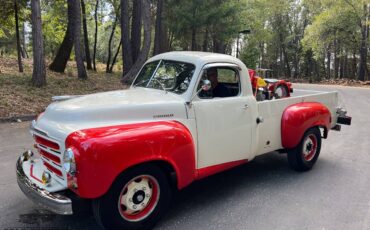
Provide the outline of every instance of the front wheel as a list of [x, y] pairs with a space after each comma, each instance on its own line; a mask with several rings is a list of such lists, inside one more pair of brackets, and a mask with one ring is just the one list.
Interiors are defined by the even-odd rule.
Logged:
[[319, 156], [321, 148], [321, 133], [318, 127], [307, 130], [299, 144], [295, 148], [288, 150], [288, 161], [292, 169], [299, 171], [307, 171], [311, 169], [317, 160]]
[[130, 169], [119, 176], [113, 184], [110, 190], [102, 197], [93, 202], [93, 207], [94, 215], [98, 223], [105, 229], [149, 229], [153, 227], [169, 206], [171, 198], [171, 188], [169, 185], [167, 178], [161, 169], [154, 165], [144, 165]]

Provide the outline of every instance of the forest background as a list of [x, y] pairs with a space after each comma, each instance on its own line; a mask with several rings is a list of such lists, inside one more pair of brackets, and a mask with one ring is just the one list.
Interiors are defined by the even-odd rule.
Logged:
[[369, 84], [369, 50], [370, 6], [369, 0], [190, 0], [186, 1], [172, 0], [1, 0], [0, 19], [0, 117], [13, 117], [20, 114], [34, 114], [43, 110], [50, 101], [51, 96], [62, 94], [82, 94], [122, 88], [129, 84], [147, 58], [160, 53], [177, 50], [201, 51], [230, 54], [239, 58], [250, 68], [271, 69], [274, 77], [289, 79], [293, 81], [323, 82], [356, 82], [360, 84]]

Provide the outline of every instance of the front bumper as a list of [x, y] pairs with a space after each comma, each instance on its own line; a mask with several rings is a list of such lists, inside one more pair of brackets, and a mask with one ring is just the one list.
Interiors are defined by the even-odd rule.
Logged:
[[24, 154], [19, 157], [16, 164], [17, 178], [18, 184], [23, 193], [30, 199], [34, 202], [42, 207], [55, 213], [65, 215], [69, 215], [73, 214], [72, 207], [72, 203], [71, 199], [67, 197], [55, 192], [56, 193], [49, 192], [39, 186], [35, 183], [33, 183], [29, 177], [25, 173], [23, 167], [24, 162], [29, 161], [32, 165], [32, 159], [24, 160]]

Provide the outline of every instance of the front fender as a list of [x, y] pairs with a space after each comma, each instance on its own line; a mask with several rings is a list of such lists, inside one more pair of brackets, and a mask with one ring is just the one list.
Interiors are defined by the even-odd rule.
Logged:
[[66, 140], [66, 147], [71, 147], [77, 150], [75, 154], [77, 168], [76, 179], [77, 179], [78, 189], [71, 189], [81, 197], [86, 198], [96, 198], [101, 196], [106, 193], [117, 176], [126, 169], [136, 165], [152, 161], [163, 161], [169, 164], [175, 170], [177, 178], [177, 187], [182, 188], [189, 184], [194, 180], [195, 174], [195, 146], [190, 131], [183, 125], [176, 121], [160, 121], [154, 122], [95, 128], [77, 131], [69, 135]]
[[320, 103], [314, 102], [304, 102], [296, 104], [287, 107], [283, 113], [281, 121], [281, 129], [282, 147], [289, 149], [296, 147], [299, 143], [303, 136], [306, 131], [310, 128], [319, 126], [325, 128], [326, 134], [330, 130], [331, 116], [330, 112], [326, 106]]

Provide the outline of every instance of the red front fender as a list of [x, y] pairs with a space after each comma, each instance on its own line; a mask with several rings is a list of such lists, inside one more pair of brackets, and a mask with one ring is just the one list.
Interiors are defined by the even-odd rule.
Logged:
[[75, 149], [75, 154], [77, 169], [77, 179], [78, 189], [73, 191], [83, 198], [96, 198], [101, 196], [106, 193], [116, 177], [126, 169], [136, 165], [152, 161], [160, 161], [168, 163], [175, 171], [177, 176], [177, 187], [182, 188], [189, 184], [194, 180], [195, 174], [195, 148], [192, 137], [188, 129], [177, 121], [160, 121], [158, 122], [153, 122], [87, 129], [75, 132], [69, 135], [66, 140], [66, 147], [71, 147]]
[[314, 102], [304, 102], [292, 105], [286, 108], [282, 116], [281, 127], [282, 147], [289, 149], [296, 147], [298, 145], [304, 134], [308, 129], [317, 126], [325, 128], [326, 134], [330, 130], [331, 116], [330, 112], [326, 106], [320, 103]]

